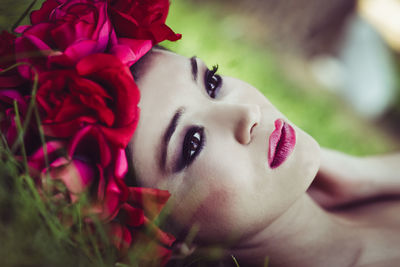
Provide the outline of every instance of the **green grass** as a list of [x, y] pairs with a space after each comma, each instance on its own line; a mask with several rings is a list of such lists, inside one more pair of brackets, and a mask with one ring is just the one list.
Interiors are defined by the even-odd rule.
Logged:
[[80, 234], [85, 230], [74, 227], [66, 227], [61, 224], [58, 217], [59, 214], [70, 215], [77, 214], [77, 206], [55, 205], [50, 202], [43, 202], [32, 183], [32, 178], [21, 172], [22, 168], [20, 164], [14, 160], [5, 147], [1, 144], [0, 149], [0, 234], [1, 238], [0, 253], [0, 266], [66, 266], [108, 266], [115, 259], [114, 254], [110, 253], [103, 257], [98, 257], [94, 252], [102, 243], [93, 241], [102, 239], [98, 234], [89, 236]]

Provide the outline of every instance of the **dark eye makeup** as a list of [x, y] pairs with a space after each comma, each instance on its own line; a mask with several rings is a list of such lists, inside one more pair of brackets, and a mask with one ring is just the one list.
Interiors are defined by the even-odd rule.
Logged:
[[[181, 155], [175, 167], [175, 171], [178, 172], [189, 166], [196, 158], [200, 153], [204, 146], [205, 142], [204, 128], [199, 126], [191, 126], [187, 131], [184, 138], [182, 145], [182, 150]], [[222, 79], [220, 75], [216, 74], [218, 69], [218, 65], [214, 65], [211, 70], [209, 69], [205, 70], [204, 79], [205, 89], [208, 95], [212, 98], [216, 98], [219, 92], [222, 85]]]
[[215, 98], [218, 94], [222, 84], [222, 79], [220, 75], [216, 74], [216, 73], [218, 70], [218, 65], [214, 65], [212, 69], [205, 72], [204, 82], [205, 84], [205, 88], [207, 93], [211, 98]]
[[186, 132], [182, 146], [182, 152], [175, 171], [179, 171], [189, 166], [195, 159], [199, 154], [204, 146], [205, 140], [204, 132], [204, 128], [199, 126], [194, 126], [190, 128]]

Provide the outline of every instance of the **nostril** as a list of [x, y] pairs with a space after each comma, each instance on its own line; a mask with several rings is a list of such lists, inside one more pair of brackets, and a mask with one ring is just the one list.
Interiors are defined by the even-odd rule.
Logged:
[[259, 124], [255, 123], [254, 123], [251, 128], [250, 130], [250, 134], [252, 134], [253, 129]]

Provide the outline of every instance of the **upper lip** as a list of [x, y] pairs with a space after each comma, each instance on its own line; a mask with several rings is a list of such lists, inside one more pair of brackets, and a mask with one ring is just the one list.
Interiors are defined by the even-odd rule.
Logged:
[[275, 168], [281, 165], [293, 151], [296, 142], [296, 138], [294, 129], [287, 123], [281, 119], [277, 119], [275, 122], [275, 130], [271, 134], [269, 138], [268, 163], [271, 168]]

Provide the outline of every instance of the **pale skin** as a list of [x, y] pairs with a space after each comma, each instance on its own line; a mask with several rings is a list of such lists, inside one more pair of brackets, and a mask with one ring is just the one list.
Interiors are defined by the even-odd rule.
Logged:
[[400, 153], [395, 153], [384, 155], [380, 155], [360, 157], [353, 156], [329, 149], [322, 149], [321, 158], [321, 165], [318, 173], [313, 185], [309, 188], [308, 193], [322, 206], [328, 208], [334, 208], [339, 206], [357, 201], [365, 200], [382, 196], [396, 196], [400, 195], [400, 182], [399, 173]]
[[[375, 196], [400, 194], [399, 155], [359, 158], [320, 148], [316, 141], [291, 122], [281, 113], [255, 88], [234, 78], [220, 77], [209, 71], [202, 61], [194, 58], [189, 59], [167, 51], [155, 50], [138, 82], [141, 93], [141, 118], [130, 146], [135, 170], [141, 185], [170, 191], [171, 223], [173, 233], [182, 237], [195, 227], [198, 231], [194, 242], [199, 246], [220, 245], [227, 256], [234, 255], [241, 266], [263, 266], [265, 258], [269, 256], [270, 266], [389, 266], [398, 262], [398, 252], [400, 248], [400, 217], [392, 210], [400, 207], [397, 201], [379, 201], [351, 208], [329, 211], [323, 208], [334, 208]], [[275, 119], [281, 119], [292, 126], [296, 133], [296, 144], [293, 151], [279, 168], [273, 169], [267, 164], [268, 138], [273, 130]], [[210, 90], [210, 84], [215, 85], [216, 91]]]

